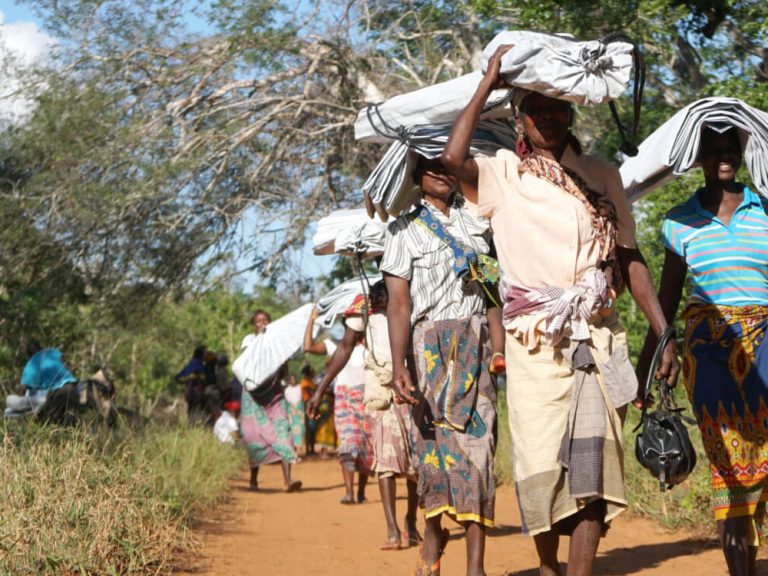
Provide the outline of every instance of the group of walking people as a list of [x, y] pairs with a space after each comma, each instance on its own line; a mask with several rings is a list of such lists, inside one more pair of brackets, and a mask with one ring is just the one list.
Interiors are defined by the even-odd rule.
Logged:
[[[637, 375], [643, 382], [658, 338], [674, 323], [687, 275], [691, 280], [691, 298], [682, 315], [686, 328], [682, 338], [684, 382], [702, 433], [712, 475], [714, 509], [730, 574], [756, 575], [756, 551], [763, 531], [768, 490], [768, 410], [768, 352], [763, 344], [768, 322], [768, 201], [735, 179], [743, 157], [737, 130], [703, 130], [698, 158], [705, 185], [667, 215], [661, 232], [666, 255], [658, 296], [635, 236], [635, 224], [617, 168], [584, 152], [572, 131], [573, 109], [571, 103], [512, 87], [519, 139], [515, 150], [500, 150], [493, 158], [469, 155], [471, 139], [490, 92], [506, 87], [498, 72], [504, 45], [491, 59], [473, 97], [456, 121], [440, 159], [418, 158], [412, 176], [423, 196], [419, 207], [389, 224], [380, 268], [385, 282], [359, 298], [345, 316], [345, 334], [335, 350], [310, 339], [306, 351], [331, 355], [328, 370], [306, 405], [310, 417], [316, 416], [325, 389], [336, 378], [336, 427], [340, 437], [339, 455], [346, 491], [342, 503], [364, 501], [368, 475], [377, 475], [387, 526], [386, 550], [419, 543], [415, 575], [437, 576], [448, 538], [441, 519], [446, 515], [465, 527], [468, 576], [483, 575], [486, 531], [494, 524], [495, 488], [493, 473], [497, 423], [496, 359], [504, 357], [514, 480], [524, 531], [533, 537], [542, 576], [560, 575], [558, 552], [560, 536], [570, 535], [567, 575], [591, 575], [600, 538], [626, 506], [622, 428], [628, 404], [642, 402]], [[625, 331], [616, 314], [616, 299], [627, 290], [651, 326], [637, 370], [630, 364]], [[680, 369], [674, 337], [664, 348], [655, 376], [674, 385]], [[404, 539], [395, 515], [395, 476], [407, 478], [408, 500]], [[286, 489], [293, 489], [289, 465], [293, 457], [277, 443], [269, 450], [284, 463]], [[416, 529], [416, 504], [425, 511], [424, 540]], [[488, 255], [496, 255], [502, 272], [497, 291], [494, 267]], [[355, 377], [344, 378], [344, 370], [356, 370]], [[354, 473], [360, 476], [354, 493]]]

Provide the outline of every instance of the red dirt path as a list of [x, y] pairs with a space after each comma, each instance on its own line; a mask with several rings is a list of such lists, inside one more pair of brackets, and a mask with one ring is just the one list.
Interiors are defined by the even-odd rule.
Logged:
[[[304, 482], [304, 489], [298, 494], [286, 494], [281, 491], [282, 478], [279, 466], [266, 466], [260, 473], [261, 493], [247, 491], [247, 472], [233, 483], [231, 500], [204, 520], [195, 535], [203, 542], [195, 558], [184, 558], [184, 576], [305, 575], [358, 576], [364, 574], [408, 575], [415, 560], [416, 548], [384, 553], [378, 549], [385, 537], [385, 527], [377, 484], [368, 485], [368, 504], [348, 506], [338, 504], [343, 492], [339, 466], [334, 460], [302, 462], [294, 467], [294, 476]], [[724, 560], [714, 540], [695, 536], [685, 531], [667, 533], [651, 521], [624, 514], [617, 519], [600, 547], [595, 575], [642, 575], [727, 576]], [[489, 576], [538, 576], [537, 563], [532, 539], [520, 533], [520, 520], [513, 488], [503, 486], [497, 494], [496, 511], [497, 527], [489, 532], [486, 555], [486, 570]], [[464, 574], [465, 554], [461, 528], [449, 521], [452, 536], [442, 563], [442, 576], [460, 576]], [[404, 485], [399, 485], [398, 518], [404, 515]], [[563, 539], [560, 549], [561, 562], [566, 558], [568, 541]], [[758, 574], [768, 574], [768, 560], [761, 560]]]

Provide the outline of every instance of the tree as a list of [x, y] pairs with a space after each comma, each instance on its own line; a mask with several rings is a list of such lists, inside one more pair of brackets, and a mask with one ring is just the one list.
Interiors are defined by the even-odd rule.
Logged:
[[[649, 72], [640, 136], [647, 135], [678, 107], [704, 95], [736, 94], [758, 108], [768, 109], [766, 33], [768, 29], [761, 0], [607, 0], [598, 4], [575, 0], [464, 0], [456, 2], [416, 0], [317, 0], [296, 5], [258, 0], [211, 0], [204, 4], [182, 0], [100, 0], [30, 0], [60, 44], [50, 64], [27, 72], [20, 90], [36, 104], [24, 124], [3, 125], [0, 148], [0, 302], [6, 359], [28, 330], [54, 335], [84, 351], [95, 348], [89, 330], [133, 325], [137, 310], [148, 310], [174, 291], [195, 292], [207, 289], [232, 260], [247, 261], [275, 286], [286, 272], [288, 248], [304, 243], [306, 225], [334, 208], [360, 205], [360, 185], [383, 153], [381, 146], [355, 144], [352, 126], [358, 110], [367, 103], [476, 69], [483, 46], [502, 27], [569, 32], [586, 39], [622, 30], [643, 44]], [[619, 141], [607, 108], [578, 109], [576, 130], [589, 152], [614, 159]], [[661, 253], [656, 224], [669, 197], [658, 193], [638, 206], [638, 219], [648, 258], [656, 266]], [[257, 232], [276, 239], [268, 249], [242, 227], [244, 217], [258, 221]], [[190, 31], [190, 16], [207, 24]], [[678, 198], [681, 185], [666, 190]], [[67, 329], [53, 327], [66, 317]]]

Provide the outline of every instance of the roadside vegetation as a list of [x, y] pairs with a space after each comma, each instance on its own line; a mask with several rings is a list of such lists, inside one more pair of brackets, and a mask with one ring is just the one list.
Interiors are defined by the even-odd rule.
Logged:
[[152, 426], [142, 431], [96, 432], [82, 428], [58, 429], [27, 423], [13, 422], [0, 427], [0, 552], [0, 574], [91, 575], [167, 574], [172, 571], [174, 557], [192, 544], [189, 530], [200, 513], [226, 498], [229, 480], [238, 472], [244, 460], [237, 450], [216, 441], [208, 429], [183, 426], [172, 427]]

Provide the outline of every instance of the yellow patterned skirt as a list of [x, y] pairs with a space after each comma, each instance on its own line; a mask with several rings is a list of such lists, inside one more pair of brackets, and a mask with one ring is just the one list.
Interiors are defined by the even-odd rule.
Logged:
[[714, 513], [717, 520], [736, 517], [750, 516], [754, 518], [752, 543], [757, 546], [760, 532], [766, 536], [765, 513], [768, 496], [768, 348], [763, 343], [768, 325], [768, 306], [748, 306], [734, 307], [692, 304], [683, 312], [686, 322], [683, 369], [686, 389], [697, 419], [710, 465], [712, 481]]

